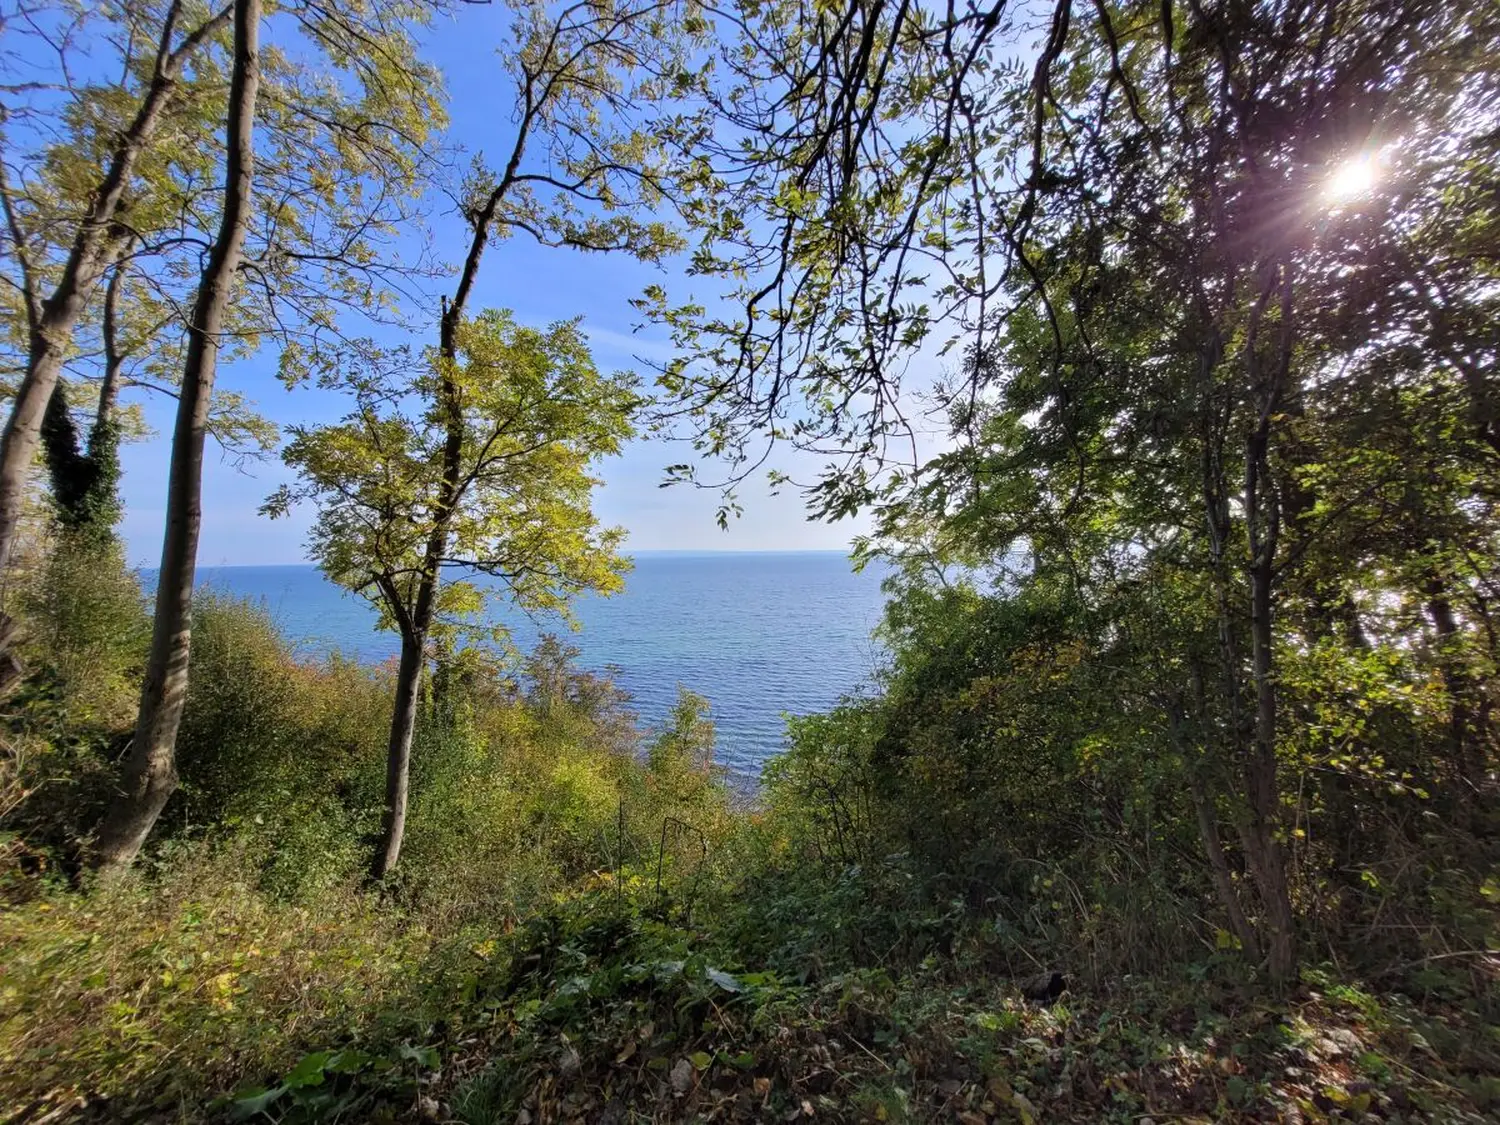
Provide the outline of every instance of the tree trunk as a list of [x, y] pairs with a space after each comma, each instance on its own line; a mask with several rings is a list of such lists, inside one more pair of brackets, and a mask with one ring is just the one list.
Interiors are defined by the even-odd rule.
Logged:
[[[371, 880], [381, 882], [394, 868], [399, 858], [404, 831], [413, 731], [421, 673], [453, 514], [460, 499], [460, 475], [464, 430], [462, 407], [457, 388], [445, 372], [458, 361], [457, 334], [504, 186], [493, 191], [484, 210], [473, 222], [471, 241], [453, 301], [443, 298], [440, 325], [439, 354], [443, 372], [437, 392], [446, 427], [443, 457], [443, 474], [431, 531], [424, 546], [423, 567], [414, 604], [403, 624], [403, 648], [388, 750], [386, 791], [382, 833], [371, 867]], [[406, 605], [389, 577], [377, 576], [386, 600], [400, 619]]]
[[[1269, 407], [1261, 409], [1258, 428], [1247, 438], [1242, 517], [1249, 541], [1251, 675], [1247, 686], [1237, 634], [1238, 626], [1232, 604], [1228, 549], [1231, 537], [1231, 504], [1224, 469], [1225, 418], [1215, 417], [1211, 374], [1223, 356], [1221, 339], [1214, 333], [1200, 355], [1200, 374], [1204, 390], [1202, 480], [1209, 548], [1212, 560], [1222, 667], [1222, 689], [1228, 724], [1228, 746], [1232, 748], [1246, 790], [1241, 812], [1234, 818], [1248, 870], [1264, 910], [1262, 949], [1266, 952], [1268, 971], [1277, 982], [1289, 980], [1296, 971], [1294, 924], [1283, 850], [1277, 838], [1280, 817], [1278, 777], [1275, 749], [1277, 702], [1273, 657], [1273, 590], [1277, 541], [1281, 515], [1273, 483], [1269, 478]], [[1218, 833], [1205, 834], [1202, 813], [1208, 806], [1196, 801], [1201, 836], [1211, 852]], [[1253, 687], [1255, 710], [1247, 716], [1241, 703], [1247, 687]], [[1258, 376], [1251, 382], [1274, 403], [1275, 388], [1267, 391]], [[1255, 343], [1253, 332], [1246, 352], [1253, 356]]]
[[1257, 703], [1255, 735], [1246, 772], [1251, 811], [1249, 860], [1267, 913], [1268, 969], [1273, 980], [1284, 983], [1296, 974], [1295, 923], [1291, 903], [1284, 848], [1278, 835], [1281, 823], [1276, 744], [1277, 702], [1273, 663], [1272, 568], [1268, 563], [1252, 566], [1252, 655]]
[[[441, 574], [441, 559], [446, 550], [452, 515], [457, 499], [459, 463], [462, 445], [461, 414], [451, 382], [444, 378], [440, 392], [448, 418], [448, 434], [444, 455], [444, 478], [433, 527], [425, 547], [423, 570], [410, 618], [403, 622], [403, 644], [388, 750], [387, 775], [382, 834], [371, 868], [372, 881], [381, 882], [394, 868], [399, 858], [404, 830], [413, 735], [426, 644], [433, 617]], [[400, 605], [399, 593], [389, 580], [382, 580], [389, 604]], [[443, 340], [451, 339], [446, 328]]]
[[1457, 780], [1461, 800], [1467, 803], [1482, 789], [1487, 716], [1482, 697], [1465, 662], [1459, 622], [1443, 575], [1435, 565], [1428, 568], [1423, 580], [1427, 611], [1436, 632], [1436, 656], [1449, 704], [1448, 747], [1451, 767]]
[[150, 652], [135, 737], [124, 771], [122, 790], [102, 824], [96, 844], [96, 863], [106, 874], [120, 872], [131, 864], [176, 786], [175, 744], [188, 688], [192, 602], [201, 518], [201, 473], [208, 412], [224, 320], [243, 251], [253, 180], [253, 126], [259, 81], [258, 36], [263, 0], [234, 0], [234, 59], [229, 98], [225, 197], [219, 230], [201, 279], [190, 328], [170, 464], [166, 526]]
[[[1168, 732], [1174, 748], [1182, 760], [1200, 837], [1215, 885], [1229, 921], [1231, 930], [1248, 956], [1257, 961], [1261, 958], [1260, 943], [1255, 928], [1245, 911], [1221, 840], [1217, 813], [1200, 774], [1200, 767], [1192, 761], [1187, 739], [1183, 733], [1182, 704], [1175, 702], [1167, 707]], [[1195, 667], [1193, 675], [1193, 685], [1201, 720], [1204, 709], [1204, 691], [1202, 673]]]
[[85, 533], [97, 541], [111, 539], [122, 514], [119, 491], [120, 475], [119, 449], [120, 427], [117, 417], [117, 406], [124, 361], [118, 342], [118, 308], [127, 266], [122, 262], [116, 265], [106, 292], [103, 322], [105, 365], [93, 422], [89, 432], [85, 455], [90, 471], [88, 489], [76, 516]]
[[171, 42], [181, 10], [180, 0], [174, 0], [165, 17], [152, 79], [134, 119], [119, 138], [109, 164], [80, 225], [54, 291], [44, 302], [34, 290], [27, 294], [33, 313], [27, 366], [0, 441], [0, 575], [9, 568], [16, 541], [28, 474], [35, 456], [44, 415], [59, 379], [75, 328], [96, 285], [114, 257], [117, 241], [114, 226], [136, 165], [168, 109], [185, 61], [228, 19], [228, 8], [212, 16], [172, 51]]
[[123, 258], [115, 266], [106, 290], [102, 328], [105, 361], [104, 374], [100, 387], [95, 417], [90, 436], [90, 455], [94, 456], [99, 434], [116, 426], [115, 415], [125, 357], [119, 347], [119, 304], [128, 267]]
[[1260, 943], [1254, 927], [1245, 913], [1219, 835], [1217, 816], [1200, 780], [1189, 765], [1189, 788], [1200, 836], [1220, 898], [1230, 923], [1231, 930], [1239, 940], [1244, 951], [1254, 962], [1261, 958]]
[[[1244, 835], [1246, 856], [1266, 913], [1268, 969], [1273, 981], [1287, 983], [1296, 973], [1295, 928], [1284, 849], [1279, 835], [1281, 824], [1280, 794], [1276, 753], [1278, 701], [1274, 670], [1274, 592], [1277, 551], [1282, 515], [1279, 496], [1270, 463], [1271, 413], [1280, 400], [1280, 381], [1263, 382], [1258, 376], [1256, 319], [1252, 319], [1245, 350], [1258, 396], [1259, 422], [1248, 441], [1245, 461], [1244, 516], [1248, 537], [1249, 556], [1251, 664], [1255, 703], [1253, 730], [1245, 756], [1245, 778], [1250, 816]], [[1288, 316], [1284, 289], [1283, 317]]]
[[371, 881], [382, 882], [397, 864], [403, 842], [408, 794], [411, 753], [423, 661], [423, 639], [403, 636], [396, 692], [388, 749], [385, 801], [381, 837], [371, 868]]
[[38, 447], [43, 420], [57, 385], [63, 365], [64, 351], [56, 336], [69, 337], [80, 313], [75, 309], [57, 317], [55, 330], [50, 323], [46, 331], [40, 328], [33, 330], [27, 369], [0, 440], [0, 575], [9, 570], [19, 530], [28, 476]]

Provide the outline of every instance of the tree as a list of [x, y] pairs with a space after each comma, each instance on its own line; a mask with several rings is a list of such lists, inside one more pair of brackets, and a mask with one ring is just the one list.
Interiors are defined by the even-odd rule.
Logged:
[[[584, 590], [610, 593], [620, 587], [625, 561], [616, 552], [624, 532], [599, 527], [591, 509], [592, 465], [632, 436], [631, 416], [639, 404], [633, 376], [598, 373], [577, 322], [558, 323], [543, 331], [516, 326], [509, 313], [488, 312], [455, 327], [456, 360], [433, 348], [421, 369], [378, 356], [345, 383], [356, 407], [339, 425], [292, 429], [284, 460], [301, 473], [301, 484], [281, 490], [267, 505], [274, 515], [310, 499], [320, 512], [309, 547], [330, 579], [378, 605], [383, 625], [398, 632], [401, 648], [389, 748], [385, 815], [371, 876], [382, 880], [398, 863], [404, 832], [412, 740], [429, 640], [470, 624], [498, 590], [523, 611], [566, 611], [569, 599]], [[438, 569], [494, 579], [495, 585], [450, 580], [440, 587], [434, 579]]]
[[[0, 571], [9, 566], [21, 510], [25, 480], [35, 453], [47, 406], [61, 374], [72, 334], [96, 286], [121, 252], [125, 229], [119, 221], [137, 168], [171, 109], [185, 67], [230, 22], [231, 10], [227, 5], [182, 29], [183, 5], [175, 0], [159, 21], [159, 33], [147, 77], [132, 116], [104, 155], [55, 282], [48, 292], [43, 263], [36, 260], [8, 172], [0, 186], [12, 256], [17, 266], [28, 331], [28, 364], [0, 442]], [[68, 26], [58, 50], [64, 50], [78, 26]], [[0, 126], [9, 126], [13, 111], [6, 107]]]
[[[1492, 16], [1423, 0], [1297, 0], [1279, 5], [1061, 3], [1038, 29], [1033, 64], [1004, 63], [1005, 6], [941, 15], [878, 2], [829, 11], [790, 4], [745, 8], [745, 34], [725, 55], [743, 60], [721, 99], [728, 131], [704, 181], [741, 202], [731, 227], [700, 211], [702, 272], [745, 278], [731, 317], [649, 295], [644, 307], [672, 327], [683, 352], [660, 378], [703, 453], [729, 457], [733, 480], [777, 440], [828, 453], [830, 465], [809, 499], [824, 516], [880, 508], [880, 543], [901, 556], [1001, 569], [1023, 591], [1068, 592], [1099, 678], [1135, 725], [1130, 744], [1180, 742], [1204, 856], [1234, 929], [1280, 981], [1296, 971], [1294, 824], [1301, 815], [1285, 773], [1312, 744], [1288, 715], [1313, 709], [1311, 696], [1287, 688], [1302, 647], [1325, 643], [1332, 620], [1350, 637], [1390, 628], [1370, 607], [1386, 598], [1423, 607], [1385, 654], [1405, 668], [1412, 651], [1437, 653], [1451, 701], [1449, 786], [1480, 786], [1494, 745], [1484, 697], [1493, 579], [1493, 332], [1493, 199], [1476, 186], [1494, 171]], [[947, 413], [954, 450], [916, 472], [886, 448], [915, 408]], [[927, 383], [925, 401], [900, 381], [907, 362], [940, 323], [966, 346], [959, 375]], [[1339, 169], [1363, 159], [1379, 171], [1373, 188], [1338, 197]], [[1421, 424], [1422, 435], [1397, 456], [1394, 417]], [[1398, 514], [1403, 489], [1430, 531], [1419, 532]], [[1143, 673], [1127, 682], [1104, 673], [1126, 655]], [[1162, 591], [1168, 615], [1133, 594], [1143, 585]], [[1332, 564], [1355, 544], [1358, 562]]]
[[662, 111], [689, 83], [686, 52], [709, 31], [693, 5], [671, 0], [639, 0], [619, 5], [580, 0], [552, 12], [533, 0], [516, 0], [516, 24], [500, 55], [515, 84], [514, 127], [498, 170], [477, 158], [457, 200], [469, 237], [452, 295], [443, 297], [438, 322], [432, 394], [447, 431], [440, 449], [440, 474], [409, 594], [415, 645], [404, 654], [389, 749], [383, 839], [371, 869], [374, 879], [383, 879], [397, 862], [404, 823], [416, 687], [425, 661], [427, 634], [440, 600], [441, 571], [455, 535], [465, 477], [463, 467], [465, 436], [462, 387], [448, 378], [460, 370], [461, 337], [484, 252], [491, 241], [520, 232], [543, 244], [589, 251], [620, 251], [651, 262], [681, 246], [680, 238], [648, 212], [669, 198], [680, 178], [675, 159], [702, 128], [695, 115]]
[[259, 32], [262, 15], [262, 0], [234, 0], [234, 56], [227, 117], [228, 155], [220, 228], [202, 273], [192, 319], [173, 439], [168, 491], [168, 519], [158, 580], [152, 640], [135, 737], [124, 769], [122, 789], [96, 835], [94, 858], [105, 875], [117, 874], [132, 863], [176, 786], [175, 746], [187, 689], [191, 635], [191, 609], [201, 517], [201, 469], [209, 402], [216, 372], [218, 350], [245, 241], [254, 177], [253, 131], [259, 82]]
[[[29, 50], [7, 60], [17, 80], [4, 89], [5, 149], [1, 163], [8, 287], [17, 315], [11, 334], [18, 380], [0, 462], [0, 556], [9, 550], [12, 516], [39, 438], [43, 440], [66, 522], [87, 521], [89, 506], [77, 507], [87, 477], [98, 475], [69, 422], [67, 376], [75, 398], [81, 382], [98, 383], [104, 415], [113, 411], [109, 396], [128, 386], [176, 394], [196, 278], [214, 235], [226, 156], [218, 125], [226, 114], [229, 5], [210, 12], [187, 0], [61, 7], [53, 13], [20, 8], [13, 22]], [[393, 292], [430, 269], [422, 259], [404, 263], [385, 245], [414, 214], [414, 203], [435, 162], [428, 139], [444, 122], [439, 76], [414, 58], [409, 26], [429, 18], [434, 6], [398, 0], [346, 5], [294, 0], [278, 9], [275, 40], [264, 61], [258, 112], [263, 190], [249, 216], [242, 275], [227, 313], [224, 344], [236, 355], [276, 338], [287, 377], [318, 367], [344, 313], [390, 318]], [[221, 394], [212, 409], [215, 437], [264, 445], [265, 428], [235, 395]], [[112, 270], [116, 288], [97, 301], [99, 284]]]

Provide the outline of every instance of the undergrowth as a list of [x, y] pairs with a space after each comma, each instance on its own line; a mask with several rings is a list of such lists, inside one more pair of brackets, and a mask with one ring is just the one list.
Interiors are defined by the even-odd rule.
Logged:
[[[1452, 826], [1393, 797], [1343, 849], [1359, 866], [1303, 869], [1301, 978], [1274, 989], [1225, 927], [1183, 821], [1135, 807], [1148, 832], [1106, 822], [1072, 773], [954, 796], [925, 774], [915, 791], [895, 783], [912, 765], [889, 755], [890, 716], [866, 702], [798, 722], [753, 805], [731, 794], [713, 763], [713, 729], [705, 702], [687, 692], [662, 730], [642, 733], [615, 685], [575, 667], [571, 650], [549, 641], [520, 666], [454, 662], [428, 683], [418, 728], [408, 843], [398, 877], [371, 889], [362, 871], [379, 810], [390, 669], [295, 658], [259, 608], [205, 598], [195, 628], [195, 672], [179, 749], [183, 780], [150, 855], [119, 885], [92, 887], [82, 861], [127, 732], [119, 728], [139, 637], [110, 630], [141, 608], [115, 589], [99, 635], [90, 635], [59, 585], [33, 603], [31, 678], [5, 702], [0, 818], [0, 1122], [462, 1122], [471, 1125], [682, 1121], [1015, 1122], [1488, 1121], [1500, 1116], [1500, 1043], [1493, 836], [1483, 819]], [[1068, 987], [1050, 1008], [1024, 999], [1024, 979], [1058, 969]], [[41, 643], [49, 613], [75, 621], [74, 650]], [[1156, 775], [1129, 779], [1138, 803], [1155, 796]]]

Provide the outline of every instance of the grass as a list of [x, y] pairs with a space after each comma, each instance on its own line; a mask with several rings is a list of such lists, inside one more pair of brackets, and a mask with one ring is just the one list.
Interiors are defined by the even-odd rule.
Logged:
[[[1210, 965], [1114, 980], [1077, 981], [1051, 1009], [1027, 1004], [976, 942], [955, 941], [956, 954], [880, 965], [808, 960], [804, 934], [795, 954], [744, 954], [731, 898], [703, 904], [691, 927], [656, 898], [650, 879], [591, 876], [519, 925], [506, 921], [439, 929], [352, 886], [328, 888], [301, 905], [277, 901], [242, 873], [258, 869], [246, 846], [197, 844], [168, 857], [156, 870], [106, 892], [47, 891], [0, 914], [0, 1120], [10, 1123], [70, 1120], [457, 1121], [478, 1125], [612, 1121], [1136, 1122], [1344, 1121], [1485, 1122], [1500, 1114], [1500, 1039], [1492, 999], [1467, 987], [1468, 973], [1378, 991], [1326, 968], [1308, 970], [1291, 996], [1273, 1000]], [[786, 883], [788, 894], [808, 896], [808, 883]]]
[[121, 1120], [153, 1112], [171, 1119], [197, 1119], [207, 1098], [259, 1075], [275, 1076], [293, 1067], [312, 1045], [355, 1039], [382, 1047], [421, 1033], [434, 983], [441, 975], [434, 935], [351, 888], [325, 892], [312, 907], [270, 901], [242, 872], [255, 869], [242, 849], [224, 848], [213, 854], [186, 855], [151, 881], [140, 879], [87, 896], [68, 891], [49, 893], [0, 913], [0, 1101], [20, 1121], [30, 1106], [89, 1108]]

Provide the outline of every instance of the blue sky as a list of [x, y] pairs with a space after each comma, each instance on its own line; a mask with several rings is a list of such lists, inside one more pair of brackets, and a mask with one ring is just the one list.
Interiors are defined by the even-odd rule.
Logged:
[[[683, 487], [659, 488], [664, 465], [690, 459], [691, 451], [680, 445], [641, 440], [601, 468], [606, 483], [595, 500], [600, 519], [629, 530], [628, 550], [731, 550], [842, 549], [867, 525], [862, 521], [808, 522], [801, 498], [794, 491], [773, 497], [758, 479], [739, 490], [744, 515], [723, 532], [714, 523], [718, 494]], [[539, 324], [582, 315], [601, 368], [638, 368], [633, 356], [659, 357], [667, 353], [662, 339], [631, 333], [638, 319], [627, 302], [651, 281], [665, 285], [673, 298], [689, 293], [688, 280], [675, 268], [660, 270], [613, 255], [587, 255], [538, 247], [519, 237], [489, 246], [471, 308], [510, 307], [523, 322]], [[277, 457], [240, 465], [211, 444], [204, 473], [204, 523], [199, 555], [200, 565], [299, 563], [305, 561], [304, 539], [313, 514], [307, 509], [275, 522], [257, 514], [261, 501], [289, 476]], [[454, 139], [469, 151], [499, 152], [509, 139], [510, 87], [494, 56], [510, 13], [505, 5], [468, 5], [433, 29], [426, 54], [447, 73]], [[160, 554], [172, 401], [146, 401], [147, 418], [158, 436], [123, 452], [125, 515], [122, 530], [130, 562], [154, 567]], [[246, 394], [266, 416], [281, 424], [330, 420], [342, 415], [346, 404], [336, 395], [309, 389], [288, 391], [275, 378], [275, 355], [269, 349], [254, 357], [220, 367], [219, 386]], [[463, 231], [450, 216], [434, 215], [438, 255], [452, 262], [461, 254]], [[821, 460], [787, 455], [772, 464], [806, 479], [812, 476]]]

